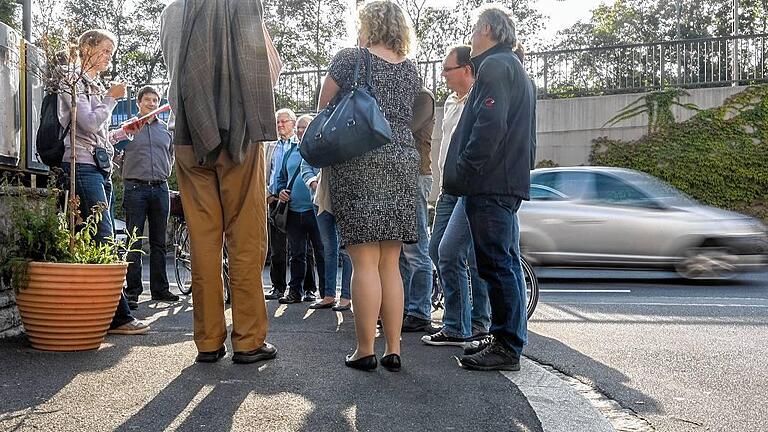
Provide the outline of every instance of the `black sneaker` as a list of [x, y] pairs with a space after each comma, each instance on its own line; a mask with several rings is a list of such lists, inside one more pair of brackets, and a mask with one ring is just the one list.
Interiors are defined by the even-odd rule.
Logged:
[[306, 292], [304, 296], [302, 300], [304, 301], [302, 302], [313, 302], [317, 301], [317, 298], [314, 292]]
[[268, 300], [277, 300], [284, 296], [284, 290], [275, 289], [273, 288], [270, 292], [265, 295], [265, 299]]
[[484, 349], [474, 354], [461, 356], [459, 362], [462, 368], [481, 371], [520, 371], [520, 363], [519, 358], [515, 353], [504, 346], [498, 341], [494, 340], [491, 344], [487, 345]]
[[130, 310], [137, 310], [138, 308], [138, 302], [133, 300], [127, 300], [127, 303]]
[[406, 315], [403, 321], [402, 332], [426, 332], [431, 326], [431, 321], [426, 319], [419, 318], [408, 315]]
[[451, 346], [466, 347], [468, 343], [466, 339], [457, 337], [449, 336], [443, 329], [435, 334], [422, 336], [421, 341], [427, 345], [440, 346]]
[[463, 355], [472, 355], [481, 351], [484, 349], [494, 341], [494, 337], [492, 335], [488, 334], [480, 338], [470, 340], [464, 348]]
[[289, 292], [286, 294], [278, 300], [280, 304], [285, 304], [300, 303], [302, 300], [298, 293]]
[[443, 327], [441, 326], [432, 326], [432, 325], [426, 329], [425, 332], [428, 335], [433, 335], [441, 331], [442, 331]]
[[172, 302], [179, 301], [179, 296], [168, 291], [163, 293], [153, 294], [151, 295], [151, 299], [155, 301], [167, 301]]

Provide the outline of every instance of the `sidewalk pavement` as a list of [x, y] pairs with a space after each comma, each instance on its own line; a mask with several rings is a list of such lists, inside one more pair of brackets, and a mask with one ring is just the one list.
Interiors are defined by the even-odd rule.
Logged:
[[[494, 431], [613, 431], [597, 410], [561, 380], [529, 360], [524, 361], [522, 371], [513, 373], [471, 372], [459, 368], [453, 356], [460, 355], [460, 348], [424, 346], [420, 341], [421, 334], [403, 334], [403, 370], [395, 374], [380, 368], [370, 374], [345, 367], [342, 359], [355, 348], [353, 313], [307, 309], [307, 304], [278, 305], [276, 301], [268, 301], [270, 320], [269, 341], [278, 347], [278, 359], [249, 366], [232, 364], [230, 344], [228, 355], [216, 364], [194, 364], [196, 351], [192, 338], [192, 297], [173, 303], [151, 301], [146, 291], [135, 316], [151, 324], [152, 332], [142, 336], [109, 335], [98, 351], [67, 353], [48, 353], [31, 349], [24, 338], [0, 341], [0, 430], [83, 431], [157, 431], [166, 430], [249, 431], [434, 431], [457, 430]], [[377, 339], [377, 350], [380, 356], [384, 340]], [[227, 310], [228, 323], [232, 314]]]

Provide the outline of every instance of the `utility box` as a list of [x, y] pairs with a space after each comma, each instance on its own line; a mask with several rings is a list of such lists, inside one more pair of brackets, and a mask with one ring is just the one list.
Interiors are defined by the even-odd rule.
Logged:
[[45, 81], [46, 60], [44, 51], [24, 40], [24, 61], [25, 67], [23, 76], [24, 98], [24, 107], [23, 111], [25, 115], [24, 123], [25, 159], [25, 170], [36, 172], [47, 172], [50, 168], [42, 162], [37, 152], [36, 141], [37, 134], [40, 124], [40, 117], [42, 102], [46, 92]]
[[19, 165], [21, 145], [22, 121], [20, 86], [20, 76], [21, 64], [20, 51], [21, 35], [7, 25], [0, 23], [0, 165], [15, 167]]

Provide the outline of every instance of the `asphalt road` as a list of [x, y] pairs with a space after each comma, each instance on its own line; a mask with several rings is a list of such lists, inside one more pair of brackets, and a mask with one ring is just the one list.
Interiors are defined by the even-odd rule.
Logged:
[[596, 386], [606, 395], [639, 414], [660, 431], [768, 431], [768, 306], [768, 273], [749, 274], [724, 283], [696, 284], [677, 280], [671, 274], [643, 272], [626, 273], [573, 270], [539, 270], [542, 292], [539, 306], [529, 324], [529, 345], [525, 355]]
[[[278, 359], [254, 365], [235, 365], [229, 355], [216, 364], [194, 364], [196, 351], [192, 338], [192, 305], [190, 296], [176, 303], [154, 302], [145, 292], [134, 315], [151, 324], [152, 332], [143, 336], [108, 336], [98, 351], [67, 353], [49, 353], [33, 350], [21, 339], [0, 341], [0, 431], [163, 431], [406, 431], [542, 431], [542, 424], [520, 389], [499, 372], [473, 372], [460, 369], [453, 357], [462, 351], [453, 347], [427, 347], [420, 342], [421, 334], [403, 334], [403, 370], [395, 374], [379, 368], [371, 374], [344, 367], [342, 358], [354, 349], [354, 321], [351, 312], [338, 313], [328, 310], [308, 311], [307, 304], [279, 305], [274, 301], [268, 302], [270, 325], [268, 340], [278, 347]], [[384, 348], [383, 339], [376, 340], [379, 356]]]

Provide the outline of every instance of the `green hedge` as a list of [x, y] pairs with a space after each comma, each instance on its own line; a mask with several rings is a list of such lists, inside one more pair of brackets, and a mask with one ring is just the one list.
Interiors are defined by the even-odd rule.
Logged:
[[768, 221], [768, 84], [750, 87], [726, 100], [723, 106], [701, 111], [685, 122], [673, 124], [668, 127], [632, 142], [627, 142], [600, 138], [593, 141], [590, 164], [595, 165], [623, 167], [646, 172], [666, 181], [704, 203], [749, 214]]

